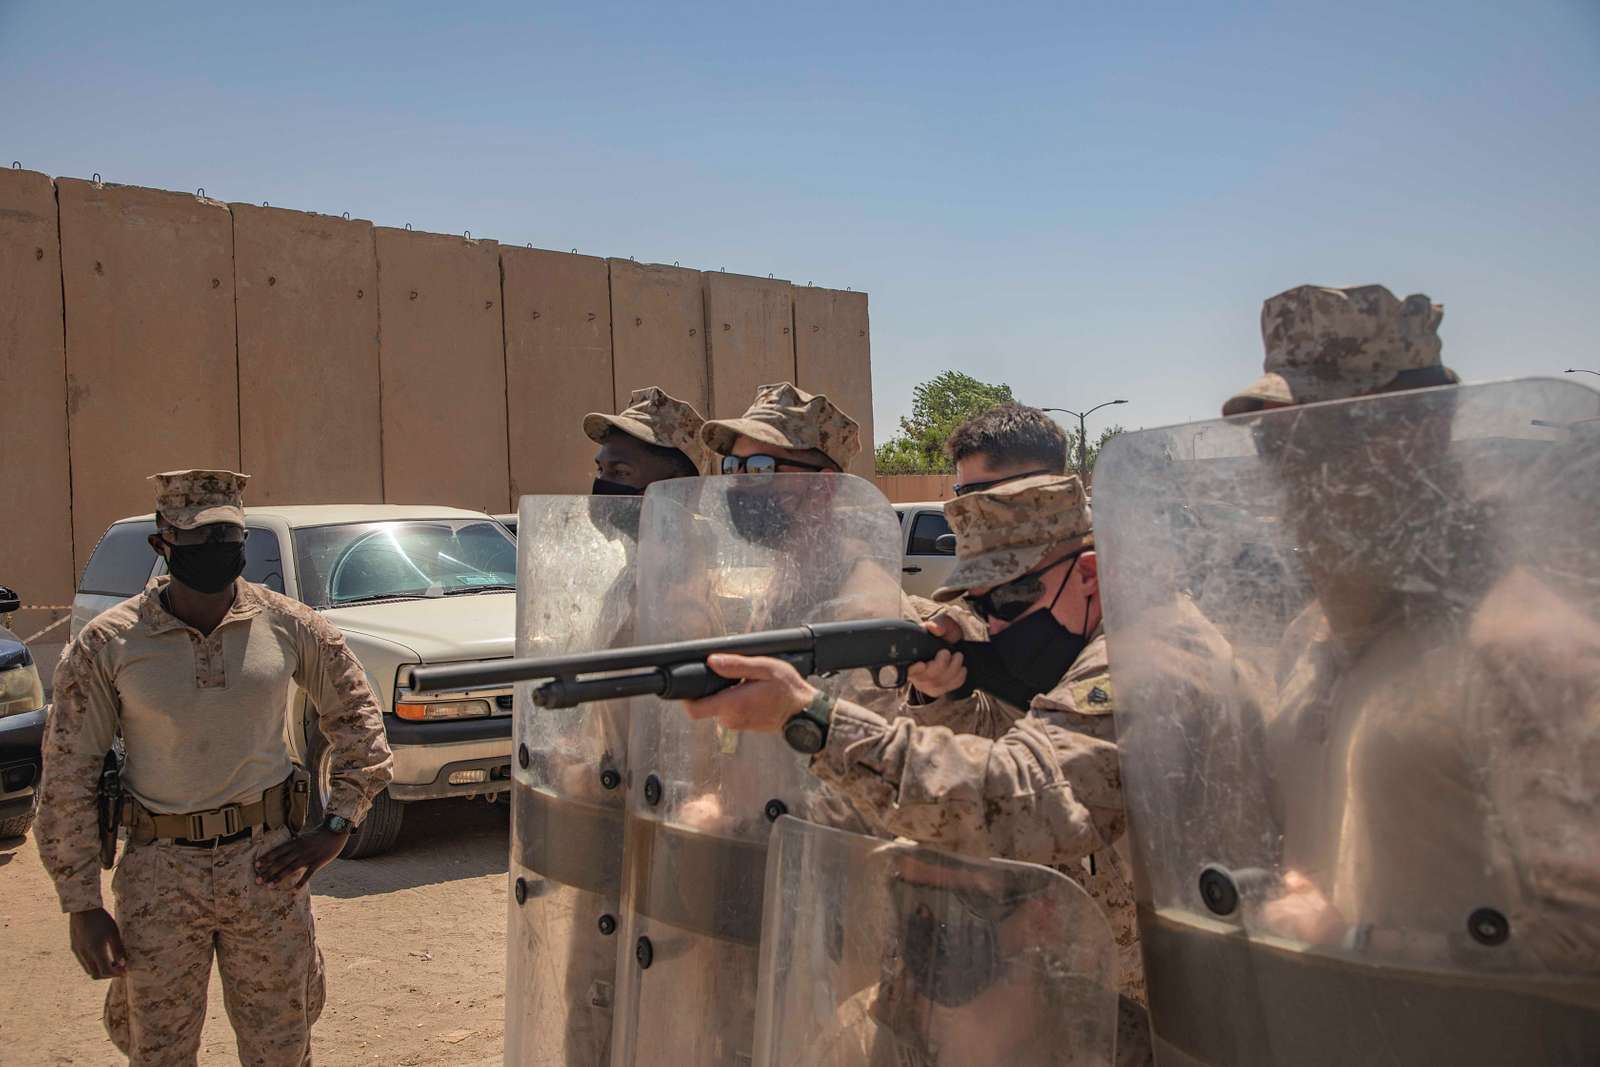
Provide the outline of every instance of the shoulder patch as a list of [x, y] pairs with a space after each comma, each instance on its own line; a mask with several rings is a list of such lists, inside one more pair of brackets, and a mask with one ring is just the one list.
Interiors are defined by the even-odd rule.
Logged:
[[1099, 714], [1113, 712], [1114, 706], [1112, 684], [1109, 676], [1103, 675], [1084, 679], [1070, 684], [1069, 692], [1078, 711], [1085, 714]]

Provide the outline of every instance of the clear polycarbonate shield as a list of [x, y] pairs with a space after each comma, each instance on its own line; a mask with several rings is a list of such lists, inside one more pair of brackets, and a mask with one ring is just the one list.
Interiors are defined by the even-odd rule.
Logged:
[[1600, 394], [1570, 382], [1531, 380], [1410, 392], [1268, 412], [1116, 437], [1098, 462], [1094, 501], [1124, 789], [1137, 874], [1142, 944], [1161, 1064], [1478, 1064], [1591, 1062], [1600, 1038], [1600, 537]]
[[1081, 887], [1056, 871], [1030, 864], [971, 858], [784, 818], [778, 820], [769, 849], [758, 989], [756, 1067], [963, 1067], [975, 1064], [1006, 1064], [1015, 1067], [1109, 1067], [1113, 1060], [1118, 1008], [1114, 938], [1102, 912]]
[[[767, 840], [774, 820], [784, 813], [859, 830], [862, 819], [808, 771], [807, 762], [776, 734], [734, 732], [687, 717], [682, 704], [648, 700], [635, 704], [630, 739], [632, 762], [624, 880], [626, 932], [619, 959], [616, 1062], [623, 1064], [670, 1062], [711, 1066], [749, 1064], [753, 1039], [756, 970]], [[647, 491], [640, 541], [639, 638], [647, 643], [713, 637], [810, 623], [899, 616], [899, 523], [885, 499], [871, 484], [851, 476], [779, 474], [659, 482]], [[871, 685], [855, 675], [817, 681], [823, 688], [860, 690]]]
[[[628, 711], [626, 702], [598, 702], [567, 709], [542, 709], [531, 701], [532, 682], [516, 688], [506, 1008], [506, 1062], [524, 1067], [604, 1064], [609, 1060], [623, 840]], [[623, 496], [526, 496], [521, 501], [518, 530], [518, 612], [516, 649], [519, 656], [551, 656], [630, 645], [634, 626], [636, 537], [643, 499]]]

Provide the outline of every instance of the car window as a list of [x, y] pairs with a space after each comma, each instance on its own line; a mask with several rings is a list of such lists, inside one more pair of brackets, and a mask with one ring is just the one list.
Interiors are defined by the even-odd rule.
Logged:
[[915, 518], [907, 550], [909, 554], [948, 556], [954, 555], [953, 549], [941, 550], [937, 543], [938, 538], [951, 532], [947, 520], [942, 513], [929, 511], [919, 513]]
[[440, 519], [347, 524], [299, 529], [293, 532], [301, 600], [314, 607], [327, 607], [385, 596], [410, 597], [435, 596], [501, 586], [516, 586], [516, 544], [504, 527], [490, 519]]
[[280, 547], [278, 539], [273, 531], [258, 527], [251, 527], [244, 547], [245, 565], [243, 576], [247, 581], [263, 585], [281, 594], [286, 591]]
[[79, 591], [83, 593], [127, 598], [138, 594], [145, 588], [155, 562], [155, 556], [148, 543], [148, 537], [157, 531], [154, 519], [115, 524], [103, 535], [85, 568]]

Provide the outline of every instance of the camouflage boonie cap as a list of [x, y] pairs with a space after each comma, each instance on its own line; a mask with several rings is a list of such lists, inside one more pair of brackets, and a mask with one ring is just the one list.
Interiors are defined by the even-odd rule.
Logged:
[[702, 431], [702, 440], [717, 453], [728, 456], [737, 437], [745, 436], [766, 444], [800, 450], [817, 449], [844, 470], [861, 449], [859, 425], [823, 395], [807, 393], [788, 382], [760, 386], [751, 407], [739, 419], [707, 420]]
[[245, 527], [242, 497], [243, 486], [250, 476], [230, 471], [196, 469], [161, 473], [150, 476], [149, 480], [156, 482], [157, 511], [164, 520], [178, 529], [191, 529], [214, 523], [225, 523]]
[[1091, 509], [1077, 475], [1038, 475], [948, 500], [943, 511], [956, 537], [958, 562], [943, 586], [934, 592], [933, 599], [942, 602], [954, 600], [971, 590], [1001, 585], [1034, 570], [1047, 556], [1063, 548], [1076, 551], [1093, 546]]
[[1368, 395], [1392, 383], [1404, 372], [1438, 368], [1438, 380], [1420, 384], [1452, 384], [1460, 380], [1441, 363], [1441, 342], [1437, 334], [1444, 310], [1423, 294], [1412, 294], [1402, 301], [1381, 284], [1339, 288], [1302, 285], [1266, 299], [1261, 312], [1261, 327], [1266, 353], [1263, 376], [1223, 404], [1223, 416], [1258, 410], [1269, 403], [1298, 405]]
[[594, 441], [601, 443], [609, 430], [618, 430], [648, 444], [680, 451], [703, 473], [708, 472], [709, 457], [700, 437], [704, 419], [690, 404], [673, 397], [657, 386], [632, 391], [629, 406], [618, 415], [599, 412], [588, 413], [583, 420], [584, 433]]

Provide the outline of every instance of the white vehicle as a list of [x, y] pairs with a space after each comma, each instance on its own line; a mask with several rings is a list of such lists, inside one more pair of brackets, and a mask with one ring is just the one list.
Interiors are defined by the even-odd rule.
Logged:
[[897, 503], [892, 505], [900, 517], [903, 550], [902, 587], [906, 593], [928, 597], [945, 582], [955, 563], [955, 550], [950, 528], [944, 516], [942, 501]]
[[[247, 507], [246, 579], [303, 601], [340, 629], [364, 667], [384, 713], [384, 723], [395, 759], [394, 778], [345, 848], [346, 859], [374, 855], [390, 849], [399, 834], [404, 802], [445, 797], [501, 794], [509, 788], [512, 741], [512, 689], [422, 696], [409, 692], [410, 671], [416, 666], [509, 658], [514, 648], [516, 545], [504, 527], [487, 514], [453, 508], [392, 505]], [[73, 606], [72, 636], [100, 612], [142, 591], [150, 579], [166, 571], [145, 540], [156, 531], [153, 514], [115, 522], [103, 535], [85, 569]], [[312, 817], [319, 818], [328, 783], [329, 750], [300, 692], [286, 710], [289, 738], [298, 760], [317, 778]]]

